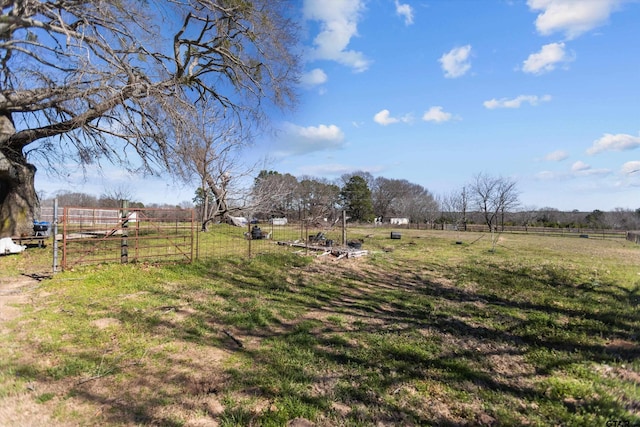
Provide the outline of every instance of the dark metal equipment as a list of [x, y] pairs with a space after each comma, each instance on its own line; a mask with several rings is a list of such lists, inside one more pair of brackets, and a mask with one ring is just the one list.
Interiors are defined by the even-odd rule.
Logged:
[[49, 235], [49, 229], [50, 223], [45, 221], [33, 221], [33, 228], [34, 236], [37, 237], [48, 237]]

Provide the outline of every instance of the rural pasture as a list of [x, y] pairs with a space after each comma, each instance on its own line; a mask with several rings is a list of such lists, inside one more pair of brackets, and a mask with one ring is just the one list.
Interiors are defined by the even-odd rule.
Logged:
[[587, 239], [503, 234], [493, 252], [489, 236], [479, 233], [403, 230], [401, 239], [390, 239], [388, 230], [350, 229], [350, 238], [363, 238], [367, 256], [353, 259], [298, 254], [278, 245], [251, 259], [228, 256], [185, 264], [134, 263], [81, 266], [40, 281], [18, 274], [40, 254], [36, 251], [0, 258], [0, 424], [8, 426], [36, 425], [185, 426], [245, 426], [492, 425], [573, 426], [638, 425], [640, 421], [640, 246], [621, 239]]

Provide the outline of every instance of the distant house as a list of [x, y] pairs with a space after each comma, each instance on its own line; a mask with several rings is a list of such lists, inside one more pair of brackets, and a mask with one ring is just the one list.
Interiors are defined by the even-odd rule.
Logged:
[[395, 225], [408, 225], [409, 223], [409, 218], [390, 218], [390, 224]]
[[274, 218], [270, 219], [270, 223], [274, 225], [280, 225], [278, 226], [287, 225], [288, 221], [287, 218], [283, 217], [281, 218]]

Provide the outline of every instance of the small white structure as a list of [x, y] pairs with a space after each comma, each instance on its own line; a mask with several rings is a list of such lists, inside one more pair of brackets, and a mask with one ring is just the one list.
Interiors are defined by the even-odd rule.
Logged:
[[15, 244], [11, 238], [7, 237], [8, 238], [0, 238], [0, 255], [20, 253], [26, 249], [26, 245], [19, 245]]
[[408, 225], [409, 223], [409, 218], [390, 218], [390, 224], [395, 225]]
[[270, 222], [271, 224], [280, 226], [287, 225], [288, 221], [286, 217], [282, 217], [284, 218], [274, 218], [270, 219]]
[[244, 217], [239, 217], [229, 216], [229, 219], [232, 225], [236, 226], [243, 227], [247, 226], [248, 222], [248, 220]]

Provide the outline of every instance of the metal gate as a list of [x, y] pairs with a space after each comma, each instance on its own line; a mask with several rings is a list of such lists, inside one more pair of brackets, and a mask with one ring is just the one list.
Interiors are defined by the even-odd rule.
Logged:
[[79, 265], [103, 263], [112, 263], [174, 261], [191, 263], [194, 258], [195, 219], [193, 209], [170, 209], [128, 208], [125, 202], [122, 208], [117, 209], [65, 207], [63, 212], [61, 236], [62, 246], [62, 259], [61, 266], [63, 270]]

